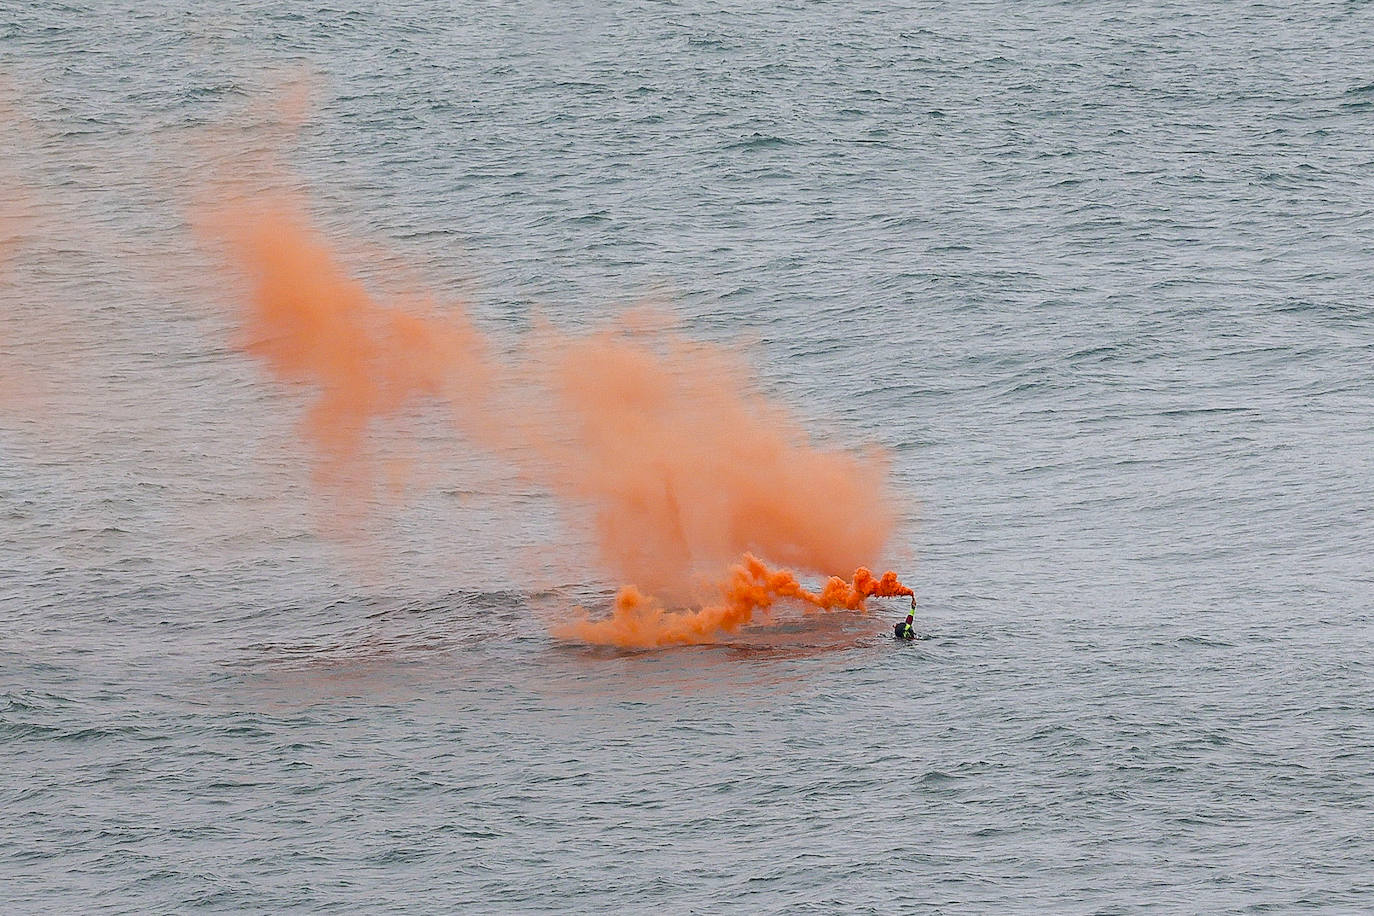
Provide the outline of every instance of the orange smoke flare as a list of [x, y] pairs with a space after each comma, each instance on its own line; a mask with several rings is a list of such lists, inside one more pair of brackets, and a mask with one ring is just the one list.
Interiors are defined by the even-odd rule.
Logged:
[[[883, 454], [823, 448], [786, 412], [759, 393], [742, 356], [668, 331], [653, 333], [628, 323], [579, 337], [544, 328], [525, 341], [525, 365], [494, 368], [491, 345], [461, 310], [378, 302], [350, 274], [293, 202], [270, 196], [231, 200], [199, 220], [203, 234], [220, 243], [234, 272], [247, 281], [241, 345], [278, 379], [315, 392], [303, 429], [332, 472], [366, 469], [372, 423], [428, 399], [451, 406], [458, 431], [470, 443], [500, 448], [526, 478], [546, 488], [572, 513], [589, 512], [599, 563], [625, 583], [609, 619], [556, 626], [555, 631], [591, 642], [635, 646], [707, 642], [737, 630], [784, 597], [820, 609], [861, 609], [867, 597], [912, 594], [891, 571], [879, 579], [860, 566], [850, 581], [832, 577], [817, 594], [803, 589], [792, 572], [772, 569], [756, 557], [819, 573], [853, 568], [882, 551], [896, 519]], [[719, 601], [694, 611], [667, 611], [659, 601], [687, 602], [727, 567]]]
[[912, 596], [912, 590], [901, 583], [892, 570], [876, 579], [867, 568], [859, 567], [850, 582], [835, 576], [829, 579], [819, 593], [805, 590], [790, 571], [772, 569], [756, 557], [746, 554], [720, 586], [720, 601], [695, 610], [671, 611], [633, 586], [624, 587], [617, 596], [611, 615], [595, 621], [585, 617], [554, 628], [555, 635], [594, 644], [633, 648], [712, 643], [754, 621], [757, 614], [765, 613], [780, 599], [793, 599], [818, 610], [864, 610], [867, 597]]

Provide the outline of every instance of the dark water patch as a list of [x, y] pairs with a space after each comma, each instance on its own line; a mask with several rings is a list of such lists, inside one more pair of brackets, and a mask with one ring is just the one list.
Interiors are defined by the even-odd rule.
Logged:
[[780, 149], [800, 145], [800, 141], [781, 136], [763, 134], [756, 132], [748, 137], [725, 145], [722, 149], [749, 151]]

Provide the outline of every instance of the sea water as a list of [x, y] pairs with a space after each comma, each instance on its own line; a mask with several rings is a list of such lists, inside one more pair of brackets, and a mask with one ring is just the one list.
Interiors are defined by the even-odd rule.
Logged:
[[[0, 4], [6, 192], [18, 215], [1, 285], [0, 374], [14, 393], [0, 415], [0, 908], [11, 913], [234, 911], [972, 913], [1359, 912], [1374, 906], [1374, 572], [1374, 63], [1374, 5], [1361, 2], [875, 2], [339, 3], [37, 2]], [[188, 264], [187, 163], [246, 145], [278, 152], [327, 232], [357, 240], [360, 274], [389, 259], [502, 335], [549, 321], [575, 331], [649, 301], [698, 339], [743, 346], [765, 389], [827, 443], [885, 448], [902, 505], [887, 562], [917, 588], [919, 641], [890, 639], [901, 604], [714, 646], [627, 654], [558, 641], [546, 625], [575, 605], [604, 610], [618, 582], [549, 548], [579, 542], [577, 523], [537, 488], [483, 468], [417, 416], [412, 436], [430, 463], [379, 510], [342, 514], [312, 483], [312, 456], [295, 435], [302, 405], [236, 349], [226, 306]]]

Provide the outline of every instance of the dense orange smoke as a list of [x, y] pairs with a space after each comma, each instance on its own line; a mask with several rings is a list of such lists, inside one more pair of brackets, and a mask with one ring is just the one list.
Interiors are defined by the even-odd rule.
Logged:
[[647, 340], [620, 327], [579, 338], [543, 341], [539, 348], [551, 368], [546, 379], [554, 418], [563, 438], [546, 452], [549, 485], [568, 501], [591, 505], [601, 563], [628, 581], [675, 600], [686, 600], [702, 577], [713, 578], [748, 550], [780, 563], [820, 571], [853, 569], [882, 550], [894, 522], [884, 486], [886, 465], [877, 455], [861, 456], [812, 446], [804, 429], [754, 390], [743, 365], [728, 352], [664, 331]]
[[863, 609], [866, 597], [912, 596], [912, 590], [900, 583], [892, 570], [875, 579], [868, 569], [860, 566], [850, 581], [832, 576], [818, 593], [804, 589], [791, 571], [770, 569], [762, 560], [747, 553], [741, 562], [731, 568], [726, 579], [719, 585], [719, 600], [694, 610], [671, 611], [633, 586], [624, 587], [617, 596], [611, 616], [597, 620], [582, 618], [555, 628], [556, 635], [596, 644], [633, 648], [710, 643], [717, 641], [722, 634], [734, 633], [773, 606], [779, 599], [794, 599], [806, 606], [824, 611]]
[[[291, 201], [254, 197], [211, 208], [199, 222], [246, 284], [242, 345], [278, 379], [314, 390], [304, 431], [333, 471], [358, 462], [374, 422], [429, 399], [450, 408], [463, 443], [500, 448], [524, 476], [552, 492], [575, 520], [588, 514], [600, 564], [627, 585], [607, 621], [579, 621], [558, 631], [587, 641], [639, 646], [706, 641], [736, 630], [782, 597], [819, 609], [860, 609], [866, 596], [911, 594], [891, 573], [878, 580], [862, 567], [851, 582], [832, 578], [818, 594], [804, 590], [791, 572], [772, 570], [756, 557], [823, 574], [854, 568], [882, 551], [895, 521], [883, 455], [819, 447], [793, 418], [759, 394], [743, 359], [731, 351], [623, 322], [581, 337], [543, 328], [512, 349], [523, 357], [496, 365], [495, 348], [459, 308], [381, 303], [341, 267], [339, 259]], [[690, 612], [665, 610], [658, 602], [686, 603], [717, 588], [723, 599]]]

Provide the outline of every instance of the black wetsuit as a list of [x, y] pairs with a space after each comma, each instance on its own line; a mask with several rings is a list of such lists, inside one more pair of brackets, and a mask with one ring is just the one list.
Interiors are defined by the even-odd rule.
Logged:
[[894, 624], [894, 636], [899, 639], [913, 640], [915, 636], [913, 624], [904, 620]]

